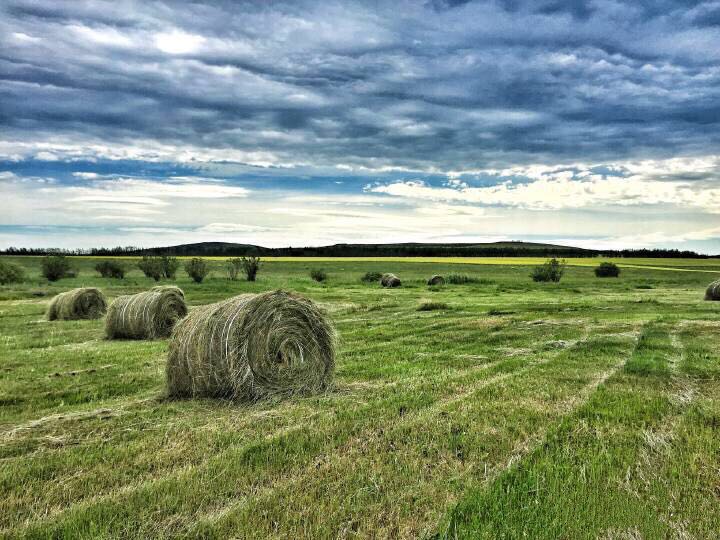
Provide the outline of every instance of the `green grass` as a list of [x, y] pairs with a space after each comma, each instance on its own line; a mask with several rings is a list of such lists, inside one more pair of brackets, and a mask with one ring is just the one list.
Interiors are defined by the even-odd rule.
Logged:
[[[501, 264], [388, 260], [322, 261], [332, 280], [320, 284], [309, 277], [315, 261], [266, 261], [255, 283], [225, 280], [221, 260], [211, 260], [213, 273], [200, 285], [178, 275], [191, 308], [242, 293], [284, 288], [312, 297], [326, 309], [341, 335], [335, 388], [326, 395], [250, 405], [210, 400], [169, 401], [162, 397], [167, 342], [104, 341], [102, 321], [45, 322], [42, 316], [52, 295], [79, 286], [99, 286], [110, 299], [156, 285], [134, 268], [123, 281], [97, 277], [93, 258], [79, 258], [80, 276], [50, 284], [39, 277], [37, 258], [16, 258], [26, 269], [29, 281], [0, 288], [0, 537], [333, 538], [715, 538], [720, 527], [720, 304], [701, 300], [715, 267], [675, 260], [642, 261], [644, 268], [624, 267], [620, 279], [596, 279], [591, 266], [570, 266], [560, 284], [532, 283], [525, 260], [504, 259]], [[391, 290], [359, 281], [367, 271], [396, 273], [404, 286]], [[470, 276], [468, 283], [428, 289], [425, 282], [431, 274]]]

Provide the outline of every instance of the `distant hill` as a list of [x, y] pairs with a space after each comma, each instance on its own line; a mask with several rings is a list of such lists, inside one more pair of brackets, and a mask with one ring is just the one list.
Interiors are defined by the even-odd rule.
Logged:
[[198, 243], [147, 249], [142, 251], [149, 254], [186, 256], [193, 255], [218, 256], [239, 256], [251, 254], [262, 256], [322, 256], [326, 257], [397, 256], [506, 256], [529, 254], [535, 255], [549, 253], [561, 256], [587, 256], [593, 253], [589, 250], [565, 246], [525, 242], [459, 243], [405, 243], [383, 244], [338, 244], [316, 247], [302, 247], [268, 248], [261, 246], [220, 242], [203, 242]]
[[516, 241], [483, 243], [404, 243], [382, 244], [338, 244], [316, 247], [298, 247], [268, 248], [256, 245], [225, 242], [204, 242], [171, 246], [148, 248], [126, 247], [67, 250], [8, 248], [4, 253], [14, 255], [42, 255], [53, 252], [59, 252], [71, 255], [95, 255], [100, 256], [143, 255], [202, 256], [237, 257], [247, 255], [270, 256], [343, 257], [465, 257], [532, 256], [583, 257], [601, 256], [614, 257], [697, 258], [707, 258], [708, 256], [689, 251], [659, 249], [649, 250], [596, 250], [551, 244]]

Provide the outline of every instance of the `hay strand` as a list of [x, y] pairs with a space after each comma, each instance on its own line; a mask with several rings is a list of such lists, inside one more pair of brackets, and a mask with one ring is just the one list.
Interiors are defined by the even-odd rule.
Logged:
[[401, 283], [400, 279], [395, 275], [391, 273], [386, 273], [382, 275], [380, 282], [383, 287], [389, 287], [391, 288], [396, 287], [400, 287]]
[[716, 280], [708, 286], [705, 296], [705, 300], [712, 301], [720, 301], [720, 280]]
[[433, 275], [427, 282], [428, 287], [429, 286], [433, 286], [442, 285], [445, 283], [445, 279], [440, 275]]
[[96, 288], [79, 288], [58, 294], [51, 301], [47, 311], [47, 319], [51, 321], [54, 320], [66, 320], [97, 319], [102, 317], [107, 312], [107, 303], [104, 296], [100, 290]]
[[173, 328], [178, 321], [187, 315], [187, 308], [182, 290], [174, 286], [157, 286], [147, 291], [132, 295], [118, 296], [110, 306], [106, 321], [106, 336], [110, 339], [122, 338], [137, 339], [153, 339], [167, 337], [171, 334]]
[[288, 292], [277, 291], [258, 294], [245, 294], [196, 309], [175, 327], [170, 341], [167, 368], [167, 390], [171, 397], [220, 397], [243, 400], [255, 400], [267, 397], [317, 393], [325, 390], [330, 384], [334, 370], [336, 333], [332, 325], [321, 310], [312, 301]]

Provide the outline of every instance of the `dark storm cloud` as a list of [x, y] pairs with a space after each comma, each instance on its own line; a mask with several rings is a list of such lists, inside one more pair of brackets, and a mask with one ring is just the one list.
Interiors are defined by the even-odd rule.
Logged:
[[0, 116], [4, 140], [27, 143], [68, 141], [121, 146], [147, 140], [197, 149], [228, 149], [271, 154], [273, 162], [314, 164], [321, 168], [340, 164], [446, 170], [540, 162], [586, 161], [717, 153], [720, 136], [720, 13], [717, 2], [663, 2], [524, 1], [470, 2], [454, 1], [366, 3], [152, 2], [62, 2], [49, 1], [7, 2], [0, 18]]

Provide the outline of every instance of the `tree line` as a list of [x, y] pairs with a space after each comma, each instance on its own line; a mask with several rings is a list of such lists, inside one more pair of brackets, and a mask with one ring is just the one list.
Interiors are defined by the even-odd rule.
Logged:
[[7, 255], [27, 255], [42, 256], [56, 254], [75, 256], [215, 256], [241, 257], [245, 256], [330, 257], [518, 257], [522, 256], [577, 257], [669, 258], [685, 258], [696, 259], [720, 257], [707, 255], [688, 250], [668, 249], [645, 249], [595, 250], [569, 247], [520, 244], [519, 245], [487, 246], [472, 244], [341, 244], [317, 247], [300, 247], [268, 248], [260, 246], [213, 242], [166, 247], [144, 248], [130, 246], [124, 247], [76, 249], [26, 248], [10, 247], [0, 253]]

